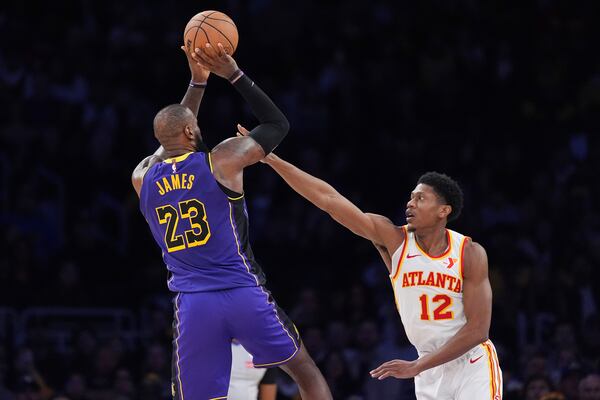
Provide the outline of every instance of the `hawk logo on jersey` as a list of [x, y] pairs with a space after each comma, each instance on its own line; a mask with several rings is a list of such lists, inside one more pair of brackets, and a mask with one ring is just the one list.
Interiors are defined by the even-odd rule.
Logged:
[[456, 264], [457, 259], [449, 257], [448, 260], [448, 261], [443, 262], [446, 263], [446, 262], [449, 264], [445, 264], [449, 270], [450, 269]]

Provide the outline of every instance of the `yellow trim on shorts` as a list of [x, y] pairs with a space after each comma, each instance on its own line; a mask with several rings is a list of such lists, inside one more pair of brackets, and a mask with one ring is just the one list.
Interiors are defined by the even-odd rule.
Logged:
[[227, 399], [227, 396], [223, 397], [219, 397], [208, 399], [211, 400], [218, 400]]
[[300, 349], [296, 346], [295, 345], [296, 349], [292, 355], [286, 359], [282, 361], [272, 363], [260, 364], [254, 364], [255, 367], [265, 367], [272, 366], [285, 363], [291, 359], [296, 355], [299, 350]]
[[485, 350], [488, 357], [489, 368], [490, 372], [490, 400], [497, 400], [501, 399], [501, 392], [499, 386], [498, 388], [499, 381], [497, 378], [497, 369], [496, 371], [497, 360], [495, 356], [493, 348], [491, 346], [489, 340], [481, 344]]

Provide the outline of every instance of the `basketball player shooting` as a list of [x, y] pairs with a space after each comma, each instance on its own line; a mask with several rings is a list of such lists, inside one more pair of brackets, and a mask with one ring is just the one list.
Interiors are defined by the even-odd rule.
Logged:
[[[169, 105], [158, 112], [154, 120], [154, 134], [161, 145], [155, 153], [141, 161], [132, 173], [132, 183], [140, 199], [140, 208], [162, 253], [169, 273], [168, 288], [176, 294], [174, 301], [173, 398], [177, 400], [227, 399], [232, 359], [231, 342], [234, 337], [251, 353], [256, 367], [270, 367], [279, 366], [299, 384], [301, 396], [306, 399], [331, 399], [331, 394], [322, 375], [305, 349], [293, 323], [276, 304], [265, 286], [265, 277], [249, 245], [247, 212], [243, 189], [243, 170], [268, 155], [286, 137], [289, 127], [286, 117], [260, 88], [238, 68], [219, 42], [218, 47], [208, 45], [187, 56], [192, 73], [192, 81], [181, 104]], [[231, 138], [220, 143], [210, 152], [204, 144], [197, 121], [197, 113], [210, 72], [228, 80], [247, 102], [260, 123], [247, 137]]]
[[[397, 226], [389, 219], [380, 215], [365, 213], [325, 182], [308, 174], [272, 153], [262, 161], [273, 168], [291, 188], [357, 235], [369, 240], [374, 244], [387, 266], [400, 316], [408, 338], [418, 351], [419, 358], [413, 361], [391, 360], [371, 371], [371, 376], [378, 379], [395, 378], [414, 378], [417, 400], [479, 400], [483, 399], [500, 400], [502, 396], [502, 376], [494, 346], [488, 338], [491, 319], [492, 293], [488, 275], [487, 255], [483, 247], [469, 238], [446, 228], [447, 223], [459, 217], [463, 203], [463, 194], [457, 183], [448, 176], [434, 172], [428, 172], [420, 177], [406, 206], [406, 226]], [[239, 136], [247, 135], [248, 131], [238, 124]]]

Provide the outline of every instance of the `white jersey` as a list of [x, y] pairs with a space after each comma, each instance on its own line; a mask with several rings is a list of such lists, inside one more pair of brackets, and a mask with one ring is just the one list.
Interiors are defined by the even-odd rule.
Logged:
[[231, 377], [229, 387], [228, 395], [227, 399], [232, 400], [256, 400], [258, 397], [258, 392], [259, 384], [266, 372], [265, 368], [254, 368], [253, 358], [240, 343], [232, 343], [232, 358]]
[[446, 229], [449, 246], [444, 253], [437, 257], [431, 257], [418, 245], [414, 233], [408, 232], [405, 225], [406, 241], [392, 256], [392, 270], [390, 275], [397, 307], [408, 338], [416, 348], [420, 355], [434, 351], [447, 342], [466, 322], [463, 304], [463, 275], [462, 270], [464, 246], [468, 238], [456, 232]]

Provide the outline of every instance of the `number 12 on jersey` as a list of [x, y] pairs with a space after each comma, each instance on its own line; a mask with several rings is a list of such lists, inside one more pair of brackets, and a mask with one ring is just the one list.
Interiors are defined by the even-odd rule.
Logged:
[[[432, 303], [440, 304], [434, 309], [433, 314], [433, 320], [444, 320], [453, 319], [453, 312], [446, 309], [452, 305], [452, 299], [448, 295], [442, 294], [438, 294], [432, 297]], [[421, 320], [431, 320], [429, 312], [429, 296], [426, 294], [422, 294], [419, 298], [421, 305]]]
[[[181, 201], [178, 204], [179, 211], [172, 205], [167, 205], [156, 208], [159, 224], [167, 224], [164, 240], [169, 253], [189, 248], [206, 244], [211, 235], [209, 226], [207, 220], [205, 207], [203, 203], [196, 199]], [[176, 232], [180, 217], [188, 219], [192, 229], [184, 231], [185, 235], [177, 235]]]

